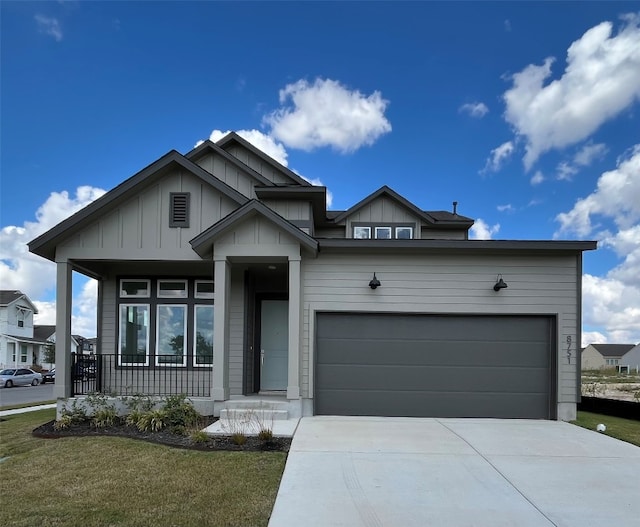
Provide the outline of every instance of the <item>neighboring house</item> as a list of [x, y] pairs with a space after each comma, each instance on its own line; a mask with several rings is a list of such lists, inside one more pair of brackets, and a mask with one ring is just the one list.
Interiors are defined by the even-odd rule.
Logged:
[[17, 290], [0, 290], [0, 368], [13, 367], [28, 367], [40, 365], [41, 347], [46, 342], [34, 337], [34, 329], [33, 318], [37, 311], [36, 307], [25, 294]]
[[614, 369], [621, 364], [621, 360], [624, 355], [634, 347], [634, 344], [591, 344], [582, 349], [582, 355], [581, 370], [592, 370], [609, 368]]
[[[34, 338], [45, 343], [41, 346], [40, 355], [43, 361], [45, 356], [44, 351], [47, 346], [55, 346], [56, 342], [56, 325], [34, 325]], [[90, 354], [93, 350], [90, 340], [78, 335], [72, 335], [69, 350], [70, 353], [86, 354]], [[43, 364], [45, 366], [49, 369], [55, 367], [55, 362]]]
[[640, 373], [640, 344], [634, 346], [628, 351], [624, 354], [620, 360], [619, 365], [628, 369], [628, 372], [633, 372]]
[[[229, 399], [266, 394], [281, 398], [292, 415], [326, 414], [574, 419], [580, 394], [578, 344], [581, 339], [581, 286], [582, 252], [596, 248], [596, 242], [468, 240], [468, 232], [474, 221], [453, 211], [424, 211], [385, 185], [345, 211], [326, 211], [326, 188], [312, 185], [232, 132], [216, 143], [206, 141], [185, 155], [173, 150], [29, 244], [30, 251], [57, 263], [57, 338], [66, 348], [70, 338], [72, 270], [98, 280], [98, 340], [101, 390], [111, 393], [187, 393], [202, 412], [219, 414]], [[73, 394], [69, 371], [56, 359], [65, 377], [56, 384], [56, 398]]]

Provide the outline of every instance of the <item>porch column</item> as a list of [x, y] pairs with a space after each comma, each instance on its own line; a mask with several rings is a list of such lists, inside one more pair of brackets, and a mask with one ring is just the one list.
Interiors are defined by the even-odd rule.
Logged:
[[228, 348], [229, 336], [229, 325], [230, 275], [230, 264], [225, 257], [214, 257], [214, 328], [213, 351], [213, 371], [211, 397], [216, 401], [225, 401], [229, 396], [229, 352]]
[[288, 342], [288, 372], [287, 399], [300, 399], [300, 373], [299, 369], [300, 359], [300, 336], [301, 304], [301, 256], [289, 257], [289, 278], [288, 327], [289, 331]]
[[72, 296], [72, 266], [66, 262], [56, 262], [57, 270], [56, 295], [56, 338], [55, 349], [56, 379], [53, 393], [55, 398], [68, 398], [71, 394], [71, 358], [70, 354], [71, 340]]

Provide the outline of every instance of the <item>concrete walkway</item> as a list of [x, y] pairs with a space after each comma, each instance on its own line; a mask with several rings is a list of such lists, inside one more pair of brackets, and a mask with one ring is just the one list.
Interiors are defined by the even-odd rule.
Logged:
[[637, 527], [640, 523], [640, 448], [567, 423], [551, 421], [473, 419], [431, 419], [317, 416], [302, 418], [295, 434], [269, 527], [327, 527], [331, 526], [368, 527], [468, 527], [545, 527], [549, 526], [580, 527], [598, 526]]
[[55, 408], [58, 406], [54, 403], [52, 404], [31, 406], [22, 408], [8, 410], [0, 411], [0, 417], [17, 414], [35, 411], [46, 409]]

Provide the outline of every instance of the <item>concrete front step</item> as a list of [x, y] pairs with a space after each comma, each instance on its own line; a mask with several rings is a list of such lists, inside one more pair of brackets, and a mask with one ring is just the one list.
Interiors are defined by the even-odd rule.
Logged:
[[280, 420], [287, 420], [289, 417], [289, 412], [285, 409], [253, 408], [226, 408], [221, 410], [220, 417], [221, 420], [250, 421], [262, 423], [269, 425], [271, 421]]
[[[275, 437], [293, 437], [294, 434], [299, 422], [299, 418], [294, 419], [278, 420], [273, 421], [272, 432]], [[233, 433], [235, 424], [227, 420], [220, 419], [206, 428], [205, 427], [204, 432], [211, 436], [228, 436]], [[254, 436], [258, 435], [259, 430], [254, 426], [241, 431], [247, 436]], [[271, 426], [271, 422], [269, 422], [267, 426]]]
[[225, 409], [243, 409], [266, 410], [268, 409], [273, 410], [287, 410], [289, 404], [284, 400], [263, 399], [247, 398], [240, 399], [232, 399], [225, 401]]

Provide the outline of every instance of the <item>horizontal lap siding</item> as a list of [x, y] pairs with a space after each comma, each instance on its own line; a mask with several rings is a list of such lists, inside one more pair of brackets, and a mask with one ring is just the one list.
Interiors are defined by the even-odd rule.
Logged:
[[[558, 402], [575, 402], [577, 393], [575, 349], [578, 331], [576, 256], [535, 256], [412, 255], [392, 256], [375, 254], [358, 256], [321, 254], [318, 258], [303, 260], [303, 293], [304, 313], [302, 362], [303, 366], [302, 388], [305, 396], [313, 397], [313, 350], [315, 335], [315, 312], [320, 311], [348, 311], [401, 313], [500, 314], [540, 314], [557, 315], [558, 336], [555, 344], [558, 350]], [[499, 273], [510, 287], [497, 293], [492, 289]], [[382, 285], [373, 291], [367, 286], [375, 271]], [[570, 364], [566, 354], [566, 337], [572, 338], [573, 354]]]

